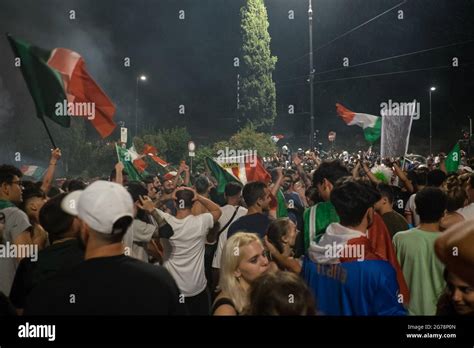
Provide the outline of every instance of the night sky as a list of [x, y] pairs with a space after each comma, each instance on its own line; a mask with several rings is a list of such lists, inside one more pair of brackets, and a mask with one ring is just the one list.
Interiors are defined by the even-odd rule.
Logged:
[[[2, 142], [23, 141], [23, 127], [30, 125], [42, 132], [40, 121], [35, 117], [34, 105], [19, 70], [13, 66], [13, 55], [6, 39], [5, 32], [43, 48], [65, 47], [81, 53], [90, 73], [117, 106], [116, 121], [124, 121], [127, 126], [134, 128], [136, 77], [143, 72], [149, 79], [139, 85], [139, 128], [186, 126], [198, 145], [227, 137], [237, 131], [236, 90], [237, 69], [233, 65], [233, 59], [240, 56], [240, 24], [239, 9], [246, 2], [239, 0], [6, 0], [0, 1], [0, 122]], [[421, 119], [413, 123], [411, 150], [423, 149], [427, 143], [429, 115], [429, 87], [433, 85], [438, 89], [432, 94], [434, 150], [449, 150], [469, 123], [467, 116], [474, 116], [474, 41], [432, 51], [328, 73], [321, 72], [341, 68], [344, 56], [353, 65], [393, 56], [474, 39], [474, 2], [469, 0], [411, 0], [334, 42], [332, 40], [402, 2], [404, 0], [313, 0], [314, 20], [313, 30], [316, 74], [315, 95], [316, 128], [320, 131], [320, 141], [327, 143], [327, 133], [331, 130], [337, 131], [338, 141], [350, 145], [362, 139], [362, 132], [355, 127], [348, 127], [336, 116], [334, 103], [339, 102], [354, 111], [380, 115], [380, 103], [390, 100], [406, 103], [416, 98], [421, 104]], [[307, 142], [309, 130], [308, 41], [308, 0], [266, 0], [272, 53], [279, 58], [273, 78], [276, 83], [278, 116], [273, 130], [273, 134], [284, 134], [295, 146]], [[407, 73], [340, 80], [345, 78], [429, 68], [435, 69]], [[459, 67], [439, 68], [452, 65], [453, 56], [459, 58]], [[131, 57], [131, 67], [123, 67], [124, 57]], [[295, 115], [288, 115], [289, 104], [295, 105]], [[76, 11], [76, 20], [69, 20], [69, 10]], [[180, 104], [185, 105], [185, 116], [178, 114]], [[179, 20], [179, 10], [185, 10], [185, 20]], [[403, 20], [398, 19], [398, 10], [403, 10]], [[294, 19], [289, 19], [289, 11], [294, 11]], [[91, 139], [98, 137], [91, 131]]]

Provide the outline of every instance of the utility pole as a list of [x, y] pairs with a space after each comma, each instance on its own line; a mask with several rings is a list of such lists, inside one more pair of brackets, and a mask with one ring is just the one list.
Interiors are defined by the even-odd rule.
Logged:
[[312, 35], [313, 19], [312, 0], [309, 0], [308, 19], [309, 17], [309, 67], [310, 71], [309, 75], [310, 91], [310, 139], [309, 143], [311, 152], [314, 148], [314, 78], [313, 55], [313, 44]]

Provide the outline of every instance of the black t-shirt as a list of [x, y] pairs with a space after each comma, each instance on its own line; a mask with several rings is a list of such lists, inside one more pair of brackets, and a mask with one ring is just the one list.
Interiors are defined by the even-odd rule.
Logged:
[[34, 287], [46, 279], [51, 277], [66, 269], [71, 268], [84, 261], [84, 250], [78, 239], [71, 239], [58, 243], [54, 244], [39, 252], [37, 261], [33, 261], [29, 258], [22, 259], [17, 269], [10, 294], [10, 300], [16, 308], [23, 308], [27, 296]]
[[245, 232], [254, 233], [258, 234], [261, 238], [263, 238], [270, 224], [271, 220], [267, 215], [259, 213], [247, 215], [241, 217], [230, 225], [227, 233], [227, 237], [230, 238], [234, 234], [238, 232]]
[[394, 194], [393, 209], [397, 212], [402, 215], [404, 215], [404, 212], [406, 204], [412, 193], [405, 191], [403, 191], [400, 187], [391, 185]]
[[123, 255], [95, 258], [87, 260], [70, 270], [47, 280], [33, 289], [26, 301], [24, 315], [176, 315], [187, 314], [177, 286], [173, 278], [165, 268], [145, 263], [139, 260]]

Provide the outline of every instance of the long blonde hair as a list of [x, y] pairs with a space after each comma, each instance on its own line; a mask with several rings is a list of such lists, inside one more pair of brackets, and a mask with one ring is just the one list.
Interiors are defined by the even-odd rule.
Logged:
[[248, 303], [248, 294], [234, 274], [243, 258], [243, 254], [241, 251], [242, 247], [246, 246], [256, 241], [261, 244], [261, 240], [256, 234], [250, 233], [238, 232], [228, 239], [223, 250], [221, 261], [219, 284], [220, 289], [231, 299], [236, 309], [240, 314]]

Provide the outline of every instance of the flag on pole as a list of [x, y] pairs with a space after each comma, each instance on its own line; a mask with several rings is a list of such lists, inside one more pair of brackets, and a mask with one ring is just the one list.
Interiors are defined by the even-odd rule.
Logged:
[[346, 108], [342, 105], [336, 102], [336, 110], [338, 114], [348, 126], [357, 125], [363, 128], [365, 138], [368, 142], [373, 143], [380, 138], [381, 130], [381, 117], [376, 116], [362, 113], [357, 113], [350, 110]]
[[446, 169], [448, 174], [453, 172], [457, 172], [460, 164], [460, 148], [459, 143], [456, 143], [456, 144], [449, 154], [447, 156], [445, 162]]
[[125, 172], [126, 172], [128, 176], [130, 181], [140, 181], [143, 179], [142, 178], [140, 174], [133, 164], [133, 151], [131, 152], [128, 150], [121, 147], [116, 144], [116, 149], [118, 160], [119, 161], [123, 163]]
[[46, 170], [47, 169], [38, 166], [32, 165], [22, 165], [20, 169], [24, 176], [28, 176], [33, 178], [37, 181], [41, 180], [43, 177]]
[[115, 111], [115, 107], [107, 96], [87, 72], [83, 58], [76, 52], [63, 48], [56, 48], [52, 50], [48, 50], [36, 47], [24, 41], [19, 40], [7, 35], [8, 39], [16, 57], [20, 58], [20, 68], [36, 107], [37, 115], [41, 120], [46, 116], [56, 123], [64, 127], [70, 127], [70, 116], [81, 116], [89, 119], [102, 138], [109, 136], [116, 127], [113, 118]]

